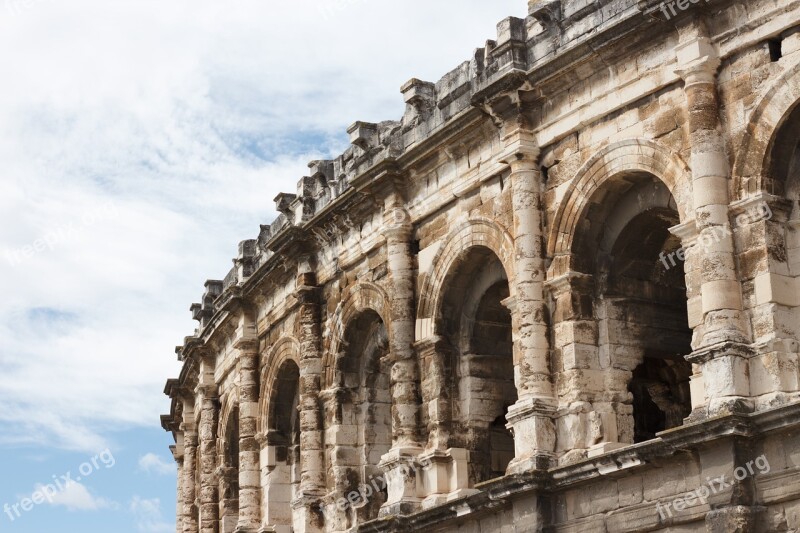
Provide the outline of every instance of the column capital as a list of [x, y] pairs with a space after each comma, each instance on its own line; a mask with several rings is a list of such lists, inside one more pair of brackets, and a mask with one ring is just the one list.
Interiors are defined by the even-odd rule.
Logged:
[[410, 215], [406, 209], [400, 206], [395, 206], [388, 209], [384, 215], [384, 228], [382, 232], [383, 236], [388, 240], [399, 241], [409, 241], [413, 231], [413, 227]]
[[498, 161], [511, 167], [512, 171], [523, 170], [532, 170], [537, 169], [538, 162], [541, 151], [537, 140], [533, 132], [519, 129], [506, 136], [503, 140], [505, 147], [503, 151], [498, 157]]
[[570, 291], [577, 290], [586, 291], [591, 290], [593, 279], [592, 275], [582, 273], [574, 271], [569, 271], [561, 275], [544, 281], [544, 288], [549, 291], [552, 296], [556, 298], [565, 293]]
[[695, 243], [698, 237], [699, 233], [696, 220], [692, 219], [672, 227], [668, 228], [669, 232], [679, 238], [683, 247], [686, 248], [692, 247]]
[[717, 50], [709, 38], [705, 36], [696, 36], [689, 40], [680, 44], [676, 48], [678, 67], [675, 72], [685, 81], [687, 86], [699, 83], [714, 83], [716, 75], [721, 63]]
[[218, 388], [216, 384], [198, 384], [196, 389], [197, 393], [201, 395], [203, 400], [219, 400], [219, 395]]
[[416, 341], [413, 346], [416, 352], [421, 356], [434, 353], [445, 348], [447, 342], [442, 336], [433, 335]]
[[257, 354], [259, 345], [258, 337], [243, 337], [234, 341], [233, 347], [238, 350], [244, 354]]

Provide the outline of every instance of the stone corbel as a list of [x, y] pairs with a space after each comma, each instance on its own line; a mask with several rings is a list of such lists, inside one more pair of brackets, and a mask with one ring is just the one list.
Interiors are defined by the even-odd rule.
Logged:
[[407, 105], [406, 116], [410, 122], [416, 123], [420, 120], [425, 120], [431, 113], [435, 106], [435, 84], [414, 78], [404, 84], [401, 88], [401, 92]]
[[529, 14], [537, 20], [544, 29], [550, 29], [560, 27], [562, 19], [562, 4], [561, 0], [529, 0]]
[[[479, 92], [473, 99], [473, 105], [478, 107], [490, 117], [504, 139], [519, 130], [531, 131], [535, 124], [535, 116], [543, 99], [540, 90], [532, 86], [523, 75], [519, 74], [512, 77], [507, 83], [509, 87], [500, 94], [490, 97], [483, 97]], [[538, 155], [538, 145], [535, 153]]]
[[774, 195], [761, 191], [746, 198], [733, 202], [730, 207], [729, 212], [731, 220], [731, 224], [734, 229], [741, 226], [742, 215], [752, 218], [752, 214], [763, 214], [763, 220], [772, 220], [778, 222], [785, 222], [789, 220], [794, 206], [793, 202], [783, 197]]
[[669, 232], [680, 239], [683, 247], [687, 249], [695, 245], [699, 234], [696, 221], [693, 219], [669, 228]]

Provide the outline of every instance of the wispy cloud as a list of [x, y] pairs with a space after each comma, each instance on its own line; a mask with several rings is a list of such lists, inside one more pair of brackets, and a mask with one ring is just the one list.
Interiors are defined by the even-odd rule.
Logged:
[[[93, 495], [85, 485], [75, 481], [71, 481], [64, 486], [63, 490], [56, 492], [51, 496], [43, 501], [52, 507], [63, 507], [70, 511], [95, 511], [108, 508], [116, 508], [117, 504], [104, 498]], [[37, 485], [34, 492], [44, 492], [46, 488], [42, 485]]]
[[147, 453], [139, 459], [138, 463], [139, 469], [145, 472], [160, 475], [168, 475], [176, 473], [176, 467], [173, 461], [166, 462], [161, 456], [154, 453]]
[[163, 517], [160, 500], [156, 498], [152, 499], [143, 499], [138, 496], [134, 496], [129, 506], [130, 511], [134, 514], [138, 532], [151, 533], [170, 532], [175, 530], [175, 526], [166, 522]]

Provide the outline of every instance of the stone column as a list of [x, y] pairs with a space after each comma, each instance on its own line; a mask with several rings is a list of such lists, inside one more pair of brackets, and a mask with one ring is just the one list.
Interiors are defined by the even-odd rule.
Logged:
[[795, 338], [800, 327], [796, 317], [800, 299], [796, 277], [792, 277], [792, 256], [796, 255], [798, 235], [798, 220], [791, 220], [794, 202], [762, 192], [731, 204], [734, 237], [737, 245], [739, 273], [745, 292], [746, 309], [752, 316], [754, 357], [749, 361], [750, 393], [758, 410], [794, 401], [800, 394], [799, 353], [800, 346]]
[[593, 276], [573, 271], [567, 271], [548, 280], [547, 288], [554, 303], [553, 322], [555, 341], [553, 360], [553, 371], [558, 387], [559, 412], [556, 421], [557, 443], [556, 453], [565, 454], [561, 461], [566, 464], [605, 453], [633, 442], [633, 410], [630, 404], [628, 386], [634, 369], [641, 359], [641, 355], [617, 349], [622, 366], [612, 366], [609, 352], [600, 348], [602, 335], [603, 309], [595, 317], [593, 304], [595, 285]]
[[680, 28], [681, 42], [676, 51], [680, 68], [678, 72], [684, 79], [688, 110], [691, 148], [692, 186], [695, 217], [696, 244], [691, 251], [699, 268], [700, 299], [703, 319], [696, 331], [693, 343], [694, 353], [688, 358], [692, 363], [700, 365], [704, 383], [707, 415], [742, 410], [749, 395], [748, 362], [750, 351], [748, 347], [749, 337], [743, 310], [741, 286], [737, 276], [729, 217], [729, 184], [730, 170], [720, 125], [720, 113], [715, 75], [721, 62], [701, 23], [692, 21], [686, 27]]
[[520, 127], [504, 135], [505, 151], [501, 158], [511, 169], [510, 181], [513, 213], [514, 261], [514, 272], [510, 273], [513, 295], [503, 303], [511, 310], [513, 329], [515, 379], [519, 401], [509, 409], [507, 419], [514, 434], [516, 456], [509, 466], [509, 472], [528, 470], [540, 461], [549, 462], [555, 447], [555, 435], [552, 417], [556, 407], [549, 364], [550, 353], [544, 296], [545, 268], [544, 264], [542, 199], [543, 177], [538, 166], [539, 148], [532, 133]]
[[431, 337], [420, 341], [415, 344], [421, 367], [427, 369], [421, 381], [423, 402], [427, 409], [428, 441], [425, 452], [418, 457], [417, 471], [421, 477], [419, 484], [422, 498], [421, 506], [425, 509], [438, 505], [452, 499], [467, 495], [471, 492], [469, 488], [469, 468], [470, 452], [464, 448], [452, 448], [451, 433], [453, 427], [452, 412], [452, 390], [450, 384], [453, 377], [453, 371], [450, 367], [451, 349], [442, 337]]
[[238, 371], [239, 375], [239, 517], [236, 532], [247, 533], [255, 532], [260, 524], [260, 484], [259, 447], [255, 437], [258, 412], [258, 339], [240, 339], [235, 346], [239, 351]]
[[198, 533], [198, 526], [196, 516], [196, 499], [195, 474], [197, 466], [198, 436], [196, 431], [193, 429], [184, 431], [184, 451], [183, 468], [181, 472], [182, 486], [181, 485], [182, 497], [182, 508], [180, 511], [182, 526], [181, 533]]
[[422, 450], [419, 444], [419, 408], [420, 404], [418, 363], [413, 347], [415, 331], [414, 278], [414, 265], [411, 251], [412, 227], [410, 217], [404, 208], [401, 196], [394, 192], [389, 195], [386, 205], [383, 234], [386, 239], [389, 277], [391, 281], [390, 303], [391, 323], [389, 344], [391, 369], [392, 416], [393, 447], [383, 458], [380, 465], [385, 470], [388, 489], [387, 500], [381, 510], [381, 514], [402, 514], [412, 512], [418, 508], [421, 500], [417, 492], [417, 486], [414, 473], [408, 475], [409, 467]]
[[451, 388], [449, 383], [452, 377], [449, 367], [447, 348], [443, 339], [439, 337], [433, 337], [419, 341], [415, 345], [421, 366], [427, 370], [421, 380], [422, 398], [427, 416], [427, 428], [428, 436], [427, 449], [444, 450], [450, 445], [450, 436], [452, 429], [452, 423]]
[[176, 533], [182, 533], [184, 520], [183, 512], [184, 506], [184, 492], [183, 488], [184, 484], [184, 478], [183, 474], [184, 470], [184, 457], [176, 458], [177, 474], [177, 484], [176, 507]]
[[201, 407], [199, 427], [199, 444], [201, 472], [200, 503], [200, 533], [219, 533], [219, 490], [217, 476], [216, 430], [218, 422], [219, 412], [218, 394], [216, 385], [205, 384], [198, 387], [201, 398]]
[[325, 515], [326, 531], [344, 531], [356, 525], [356, 511], [346, 500], [348, 494], [358, 490], [361, 479], [357, 473], [360, 466], [360, 452], [358, 440], [358, 427], [351, 392], [343, 387], [323, 390], [320, 396], [324, 406], [327, 423], [326, 432], [326, 442], [330, 463], [329, 492], [325, 498], [326, 510]]
[[321, 334], [319, 290], [316, 284], [316, 275], [311, 269], [307, 261], [301, 261], [297, 282], [297, 296], [300, 303], [299, 315], [300, 329], [300, 396], [299, 400], [301, 437], [300, 448], [301, 477], [299, 495], [292, 504], [294, 529], [298, 533], [322, 531], [324, 527], [324, 520], [320, 506], [321, 500], [325, 494], [325, 471], [323, 427], [320, 399], [322, 381]]

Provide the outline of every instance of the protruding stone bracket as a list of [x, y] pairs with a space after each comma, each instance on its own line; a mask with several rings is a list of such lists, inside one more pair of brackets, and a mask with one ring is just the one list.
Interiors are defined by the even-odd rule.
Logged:
[[369, 151], [370, 148], [377, 144], [378, 130], [378, 126], [377, 124], [358, 121], [348, 127], [347, 131], [351, 144], [360, 148], [364, 151]]
[[292, 203], [296, 200], [297, 196], [296, 194], [286, 193], [279, 193], [274, 199], [277, 211], [285, 215], [290, 222], [293, 220], [292, 207]]
[[551, 29], [556, 27], [560, 27], [562, 19], [562, 4], [561, 0], [529, 0], [529, 14], [533, 17], [546, 29]]
[[695, 220], [690, 220], [680, 224], [669, 228], [670, 233], [679, 238], [684, 248], [690, 248], [695, 244], [699, 234], [698, 228]]
[[762, 191], [734, 202], [730, 206], [729, 213], [732, 227], [737, 228], [743, 225], [740, 221], [740, 217], [744, 215], [746, 219], [759, 218], [752, 215], [762, 215], [761, 220], [771, 220], [777, 222], [785, 222], [789, 220], [795, 204], [790, 200], [786, 198], [774, 195]]
[[435, 84], [414, 78], [404, 84], [400, 89], [407, 107], [406, 112], [406, 118], [410, 121], [418, 117], [423, 120], [427, 118], [435, 107]]
[[540, 90], [532, 86], [523, 73], [513, 72], [498, 82], [506, 87], [495, 87], [495, 83], [473, 96], [472, 105], [482, 110], [489, 116], [496, 127], [504, 138], [518, 130], [532, 130], [536, 122], [536, 116], [543, 100]]

